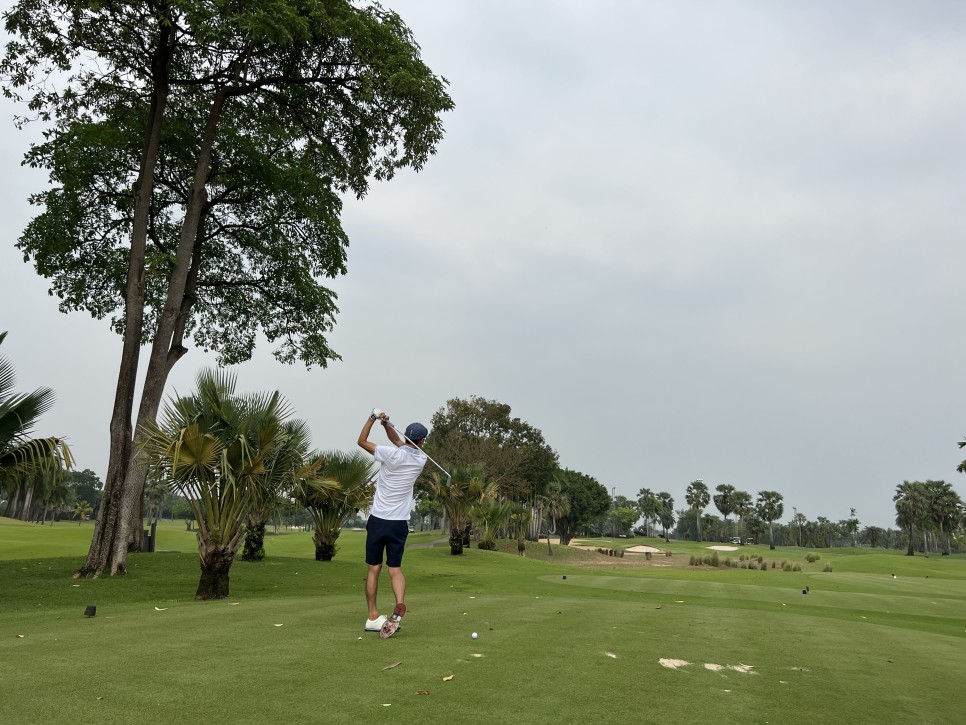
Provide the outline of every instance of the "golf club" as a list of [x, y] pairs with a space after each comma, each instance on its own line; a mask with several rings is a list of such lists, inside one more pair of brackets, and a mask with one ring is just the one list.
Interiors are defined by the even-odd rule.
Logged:
[[[451, 482], [451, 475], [438, 463], [413, 441], [401, 431], [387, 418], [382, 423], [391, 427], [409, 443], [415, 446], [446, 476], [448, 486]], [[381, 412], [379, 409], [373, 409], [372, 415], [378, 418]]]

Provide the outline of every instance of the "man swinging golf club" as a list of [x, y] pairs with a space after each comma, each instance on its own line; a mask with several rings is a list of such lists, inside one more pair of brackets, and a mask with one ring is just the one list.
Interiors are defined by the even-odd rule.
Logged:
[[[368, 567], [365, 590], [368, 613], [364, 631], [371, 632], [379, 631], [382, 638], [393, 636], [406, 612], [405, 597], [405, 578], [400, 568], [405, 544], [409, 531], [408, 522], [414, 503], [413, 491], [414, 485], [427, 460], [427, 455], [421, 450], [429, 431], [421, 423], [410, 423], [402, 437], [390, 422], [388, 414], [375, 408], [363, 427], [358, 439], [358, 445], [373, 455], [380, 465], [374, 498], [367, 523], [366, 560]], [[377, 593], [384, 552], [396, 605], [390, 617], [380, 615], [377, 605]], [[378, 445], [368, 440], [373, 425], [377, 420], [382, 424], [392, 445]]]

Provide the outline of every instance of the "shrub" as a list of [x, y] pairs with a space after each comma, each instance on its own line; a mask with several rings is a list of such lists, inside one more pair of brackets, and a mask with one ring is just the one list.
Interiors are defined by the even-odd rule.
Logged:
[[821, 558], [820, 554], [809, 552], [811, 553], [806, 554], [805, 559], [808, 563], [813, 563]]
[[789, 562], [785, 561], [783, 561], [781, 565], [782, 569], [782, 570], [787, 572], [792, 571], [792, 566]]
[[767, 571], [768, 567], [767, 562], [761, 562], [759, 566], [760, 570], [765, 571]]
[[720, 565], [720, 560], [717, 552], [716, 552], [712, 555], [711, 560], [711, 565], [715, 567], [719, 567]]
[[741, 562], [740, 568], [743, 569], [747, 569], [748, 567], [748, 566], [747, 562]]
[[726, 558], [724, 562], [724, 566], [730, 569], [733, 565], [732, 559], [729, 557], [727, 558]]
[[771, 568], [776, 568], [777, 564], [777, 562], [773, 560], [771, 563]]
[[832, 566], [830, 563], [826, 563], [823, 568], [822, 572], [832, 572], [833, 570]]
[[802, 570], [801, 565], [796, 563], [792, 568], [793, 573], [794, 572], [801, 572]]
[[698, 563], [695, 556], [692, 553], [689, 560], [689, 564], [690, 566], [694, 566]]

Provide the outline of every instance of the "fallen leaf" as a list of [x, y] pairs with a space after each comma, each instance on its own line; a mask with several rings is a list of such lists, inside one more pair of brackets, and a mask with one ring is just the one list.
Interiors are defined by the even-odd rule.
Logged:
[[103, 696], [99, 696], [95, 699], [100, 700], [104, 699], [103, 698]]
[[24, 638], [24, 635], [22, 634], [17, 634], [16, 637], [19, 638]]
[[391, 706], [391, 703], [385, 703], [384, 702], [383, 707], [387, 707]]
[[284, 625], [280, 623], [281, 624], [274, 624], [275, 627], [281, 627]]
[[165, 611], [169, 608], [160, 608], [156, 606], [153, 608], [157, 611]]
[[233, 602], [235, 603], [230, 603], [231, 606], [236, 606], [240, 603], [238, 602]]
[[613, 653], [609, 652], [605, 652], [605, 655], [611, 658], [617, 659], [617, 655]]
[[446, 682], [450, 681], [454, 679], [454, 675], [447, 675], [449, 676], [445, 676], [441, 679], [445, 682]]
[[384, 670], [382, 671], [393, 669], [397, 667], [403, 663], [400, 661], [391, 664], [381, 669]]
[[427, 690], [417, 690], [416, 693], [418, 695], [428, 695], [431, 693]]
[[80, 585], [78, 584], [73, 584], [70, 586], [75, 587], [80, 587]]

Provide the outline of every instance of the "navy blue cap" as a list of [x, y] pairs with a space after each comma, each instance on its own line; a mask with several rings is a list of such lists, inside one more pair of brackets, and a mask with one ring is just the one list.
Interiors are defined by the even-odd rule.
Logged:
[[413, 442], [418, 442], [424, 439], [428, 436], [428, 429], [422, 424], [417, 422], [413, 422], [406, 428], [405, 435], [406, 437]]

